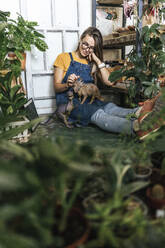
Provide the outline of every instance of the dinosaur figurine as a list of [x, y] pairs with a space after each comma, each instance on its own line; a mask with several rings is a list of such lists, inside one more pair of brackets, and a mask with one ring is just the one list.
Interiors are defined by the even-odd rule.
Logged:
[[[85, 84], [81, 79], [77, 80], [76, 80], [73, 87], [74, 92], [78, 94], [79, 98], [79, 99], [81, 102], [81, 104], [83, 104], [89, 95], [90, 97], [91, 95], [91, 99], [89, 103], [89, 104], [93, 104], [92, 103], [94, 100], [96, 98], [100, 100], [104, 100], [103, 99], [100, 94], [100, 92], [98, 88], [95, 84], [91, 83], [89, 83]], [[83, 100], [82, 98], [83, 96]]]
[[47, 119], [39, 123], [42, 125], [48, 125], [50, 121], [51, 120], [56, 118], [57, 116], [66, 126], [66, 127], [70, 128], [74, 127], [72, 125], [68, 123], [68, 119], [69, 115], [73, 109], [74, 107], [73, 103], [73, 99], [74, 95], [73, 96], [73, 91], [68, 91], [67, 94], [69, 100], [68, 103], [59, 105], [55, 112]]
[[70, 124], [69, 125], [68, 119], [70, 114], [74, 107], [73, 103], [73, 99], [74, 95], [73, 96], [73, 91], [69, 91], [67, 92], [68, 98], [69, 100], [67, 104], [63, 104], [59, 105], [59, 106], [55, 112], [55, 114], [59, 119], [63, 121], [66, 126], [66, 127], [70, 128], [74, 127]]

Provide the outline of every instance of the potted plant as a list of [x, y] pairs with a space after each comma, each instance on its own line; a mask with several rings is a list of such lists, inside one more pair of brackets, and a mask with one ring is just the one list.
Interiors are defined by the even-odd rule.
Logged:
[[138, 148], [140, 149], [136, 148], [138, 150], [134, 151], [134, 158], [132, 162], [133, 164], [134, 171], [134, 175], [135, 179], [140, 180], [149, 180], [152, 173], [152, 167], [153, 167], [150, 160], [150, 157], [144, 149], [143, 151], [141, 147]]
[[[83, 203], [84, 208], [86, 209], [87, 213], [92, 213], [96, 206], [105, 205], [109, 200], [109, 199], [114, 197], [115, 194], [119, 194], [122, 200], [130, 197], [130, 195], [143, 188], [147, 186], [149, 182], [137, 181], [133, 181], [132, 165], [128, 164], [124, 164], [123, 162], [124, 158], [118, 151], [111, 151], [111, 155], [105, 153], [103, 157], [102, 158], [102, 165], [98, 172], [93, 173], [93, 178], [96, 178], [96, 181], [98, 181], [97, 177], [99, 176], [100, 181], [99, 183], [102, 187], [98, 186], [100, 190], [98, 192], [95, 186], [95, 193], [91, 192], [91, 190], [89, 191], [88, 196], [84, 198]], [[88, 187], [88, 184], [85, 186]]]
[[25, 120], [26, 113], [24, 107], [24, 106], [27, 101], [25, 92], [21, 78], [22, 63], [24, 56], [23, 54], [27, 51], [31, 51], [31, 47], [32, 45], [36, 47], [41, 51], [44, 52], [48, 47], [44, 40], [43, 41], [44, 36], [36, 30], [37, 23], [24, 20], [24, 18], [19, 14], [16, 20], [10, 19], [10, 12], [6, 12], [0, 11], [0, 45], [1, 49], [0, 58], [0, 108], [4, 116], [15, 116], [18, 122], [10, 123], [9, 126], [19, 126], [27, 123], [27, 119]]
[[113, 197], [109, 198], [107, 202], [100, 204], [95, 205], [92, 212], [88, 213], [87, 216], [91, 222], [91, 226], [94, 231], [94, 234], [92, 239], [88, 241], [87, 246], [92, 247], [100, 247], [98, 248], [107, 247], [123, 247], [125, 241], [130, 240], [135, 234], [135, 236], [144, 229], [144, 224], [146, 220], [140, 208], [136, 208], [131, 210], [128, 209], [128, 200], [125, 202], [121, 195], [116, 192]]
[[22, 83], [20, 75], [21, 75], [21, 61], [23, 58], [22, 54], [27, 51], [31, 51], [31, 46], [33, 45], [37, 47], [41, 51], [45, 51], [48, 47], [44, 40], [43, 41], [44, 36], [40, 33], [36, 31], [37, 23], [24, 20], [24, 18], [19, 14], [16, 21], [10, 18], [10, 12], [4, 12], [0, 11], [0, 45], [1, 49], [0, 60], [0, 87], [1, 91], [0, 98], [0, 106], [4, 115], [8, 115], [12, 114], [16, 115], [20, 114], [26, 101], [25, 93], [22, 89]]
[[139, 31], [141, 46], [141, 53], [139, 54], [137, 53], [137, 49], [133, 48], [131, 52], [129, 53], [124, 66], [121, 69], [111, 73], [109, 79], [111, 82], [115, 82], [118, 79], [122, 77], [129, 81], [128, 92], [131, 103], [136, 103], [142, 100], [154, 97], [160, 89], [160, 82], [159, 80], [160, 76], [165, 74], [165, 68], [164, 63], [165, 53], [163, 49], [163, 46], [165, 43], [164, 35], [162, 35], [161, 30], [161, 25], [157, 24], [154, 24], [150, 26], [144, 26], [141, 31], [136, 28], [138, 33]]
[[39, 32], [36, 30], [37, 22], [33, 22], [25, 20], [22, 16], [18, 14], [18, 16], [16, 20], [11, 19], [10, 17], [10, 13], [8, 12], [6, 13], [1, 11], [0, 13], [4, 16], [4, 18], [0, 20], [0, 24], [1, 50], [0, 65], [0, 69], [9, 69], [11, 68], [13, 64], [13, 59], [15, 63], [21, 65], [20, 60], [24, 59], [23, 58], [22, 54], [27, 51], [31, 51], [31, 46], [33, 45], [39, 49], [40, 51], [44, 52], [48, 47], [44, 40], [43, 41], [44, 35]]
[[147, 188], [146, 195], [147, 196], [150, 207], [154, 209], [163, 209], [165, 206], [165, 189], [163, 185], [159, 184], [154, 184], [156, 185], [152, 185], [152, 186]]

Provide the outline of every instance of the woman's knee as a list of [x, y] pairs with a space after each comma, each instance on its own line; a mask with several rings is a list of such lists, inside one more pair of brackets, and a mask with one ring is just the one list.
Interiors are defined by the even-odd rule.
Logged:
[[106, 104], [103, 109], [106, 113], [108, 110], [108, 112], [117, 106], [116, 104], [109, 102], [111, 103]]
[[105, 114], [103, 109], [98, 109], [91, 117], [91, 123], [95, 123], [99, 120], [102, 119], [104, 114]]

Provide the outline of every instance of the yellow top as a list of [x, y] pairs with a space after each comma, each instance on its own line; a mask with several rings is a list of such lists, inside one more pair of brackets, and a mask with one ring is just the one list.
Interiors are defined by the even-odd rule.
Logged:
[[[69, 67], [71, 60], [69, 53], [62, 53], [58, 55], [54, 63], [54, 66], [57, 67], [61, 68], [64, 72], [63, 77], [64, 77]], [[83, 59], [77, 57], [75, 53], [76, 52], [72, 52], [73, 60], [80, 63], [84, 64], [88, 64], [88, 61], [87, 60], [83, 58]]]

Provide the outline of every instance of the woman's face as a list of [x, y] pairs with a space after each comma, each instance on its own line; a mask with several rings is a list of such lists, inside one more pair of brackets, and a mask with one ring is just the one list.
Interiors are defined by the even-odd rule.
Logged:
[[82, 57], [86, 57], [91, 53], [94, 51], [95, 45], [95, 40], [93, 39], [94, 38], [88, 35], [87, 35], [80, 41], [79, 50], [79, 51]]

